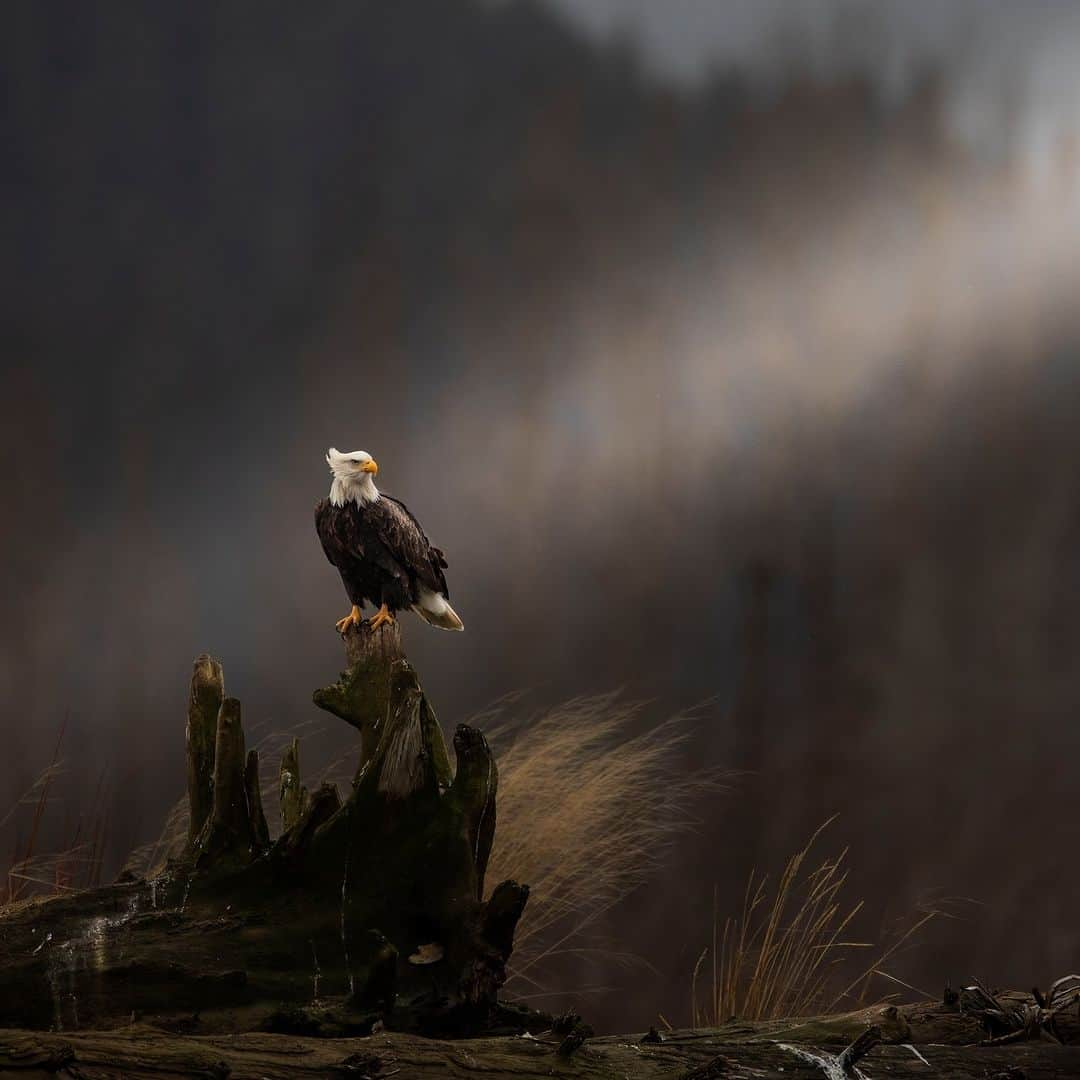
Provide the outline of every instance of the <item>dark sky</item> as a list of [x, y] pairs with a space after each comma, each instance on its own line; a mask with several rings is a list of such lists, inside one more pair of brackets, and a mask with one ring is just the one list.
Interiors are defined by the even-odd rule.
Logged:
[[[678, 5], [662, 26], [644, 4], [620, 24], [642, 34], [636, 51], [591, 2], [566, 22], [560, 5], [330, 2], [307, 11], [278, 1], [255, 4], [14, 4], [4, 15], [0, 434], [4, 463], [0, 672], [5, 746], [0, 782], [3, 806], [41, 769], [66, 718], [67, 814], [86, 803], [107, 766], [113, 859], [151, 836], [181, 788], [183, 710], [191, 658], [214, 651], [251, 722], [288, 726], [311, 717], [310, 691], [337, 673], [343, 594], [315, 539], [310, 510], [328, 486], [324, 448], [367, 449], [380, 460], [380, 486], [405, 499], [449, 557], [451, 594], [468, 632], [455, 637], [408, 625], [409, 647], [446, 726], [521, 687], [549, 702], [618, 686], [653, 699], [657, 717], [715, 696], [693, 760], [755, 772], [672, 866], [680, 888], [654, 888], [612, 929], [645, 944], [671, 982], [637, 989], [620, 1007], [646, 1019], [680, 993], [707, 926], [712, 881], [736, 898], [749, 865], [775, 865], [832, 811], [870, 907], [895, 915], [936, 890], [981, 900], [907, 971], [935, 988], [946, 975], [1028, 984], [1065, 972], [1080, 945], [1066, 901], [1080, 883], [1074, 864], [1080, 588], [1078, 156], [1066, 6], [968, 6], [974, 29], [928, 14], [939, 5], [891, 6], [869, 33], [865, 6], [811, 5], [811, 36], [785, 29], [782, 10]], [[686, 941], [653, 929], [687, 925]]]

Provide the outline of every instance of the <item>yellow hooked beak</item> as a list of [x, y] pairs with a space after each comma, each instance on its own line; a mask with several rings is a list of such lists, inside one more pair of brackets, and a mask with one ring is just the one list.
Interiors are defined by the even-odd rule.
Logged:
[[373, 474], [373, 476], [378, 474], [378, 466], [374, 459], [361, 464], [360, 469], [361, 472]]

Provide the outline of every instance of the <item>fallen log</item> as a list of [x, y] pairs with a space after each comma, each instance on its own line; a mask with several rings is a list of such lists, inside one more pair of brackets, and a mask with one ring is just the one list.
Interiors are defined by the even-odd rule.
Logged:
[[[548, 1080], [552, 1075], [600, 1080], [766, 1080], [827, 1080], [831, 1074], [814, 1058], [825, 1060], [826, 1054], [791, 1024], [783, 1037], [747, 1024], [706, 1031], [670, 1031], [661, 1043], [644, 1042], [640, 1035], [589, 1038], [569, 1056], [558, 1054], [565, 1036], [543, 1028], [528, 1036], [508, 1035], [451, 1041], [388, 1031], [366, 1037], [336, 1038], [260, 1033], [223, 1036], [190, 1035], [134, 1025], [108, 1032], [58, 1033], [0, 1030], [0, 1071], [17, 1071], [20, 1077], [78, 1076], [87, 1080], [107, 1080], [121, 1075], [132, 1080], [160, 1080], [173, 1077], [258, 1078], [398, 1077], [419, 1080], [469, 1075], [524, 1080]], [[1041, 1041], [998, 1047], [881, 1043], [861, 1058], [852, 1075], [919, 1080], [1051, 1080], [1080, 1075], [1080, 1049]]]

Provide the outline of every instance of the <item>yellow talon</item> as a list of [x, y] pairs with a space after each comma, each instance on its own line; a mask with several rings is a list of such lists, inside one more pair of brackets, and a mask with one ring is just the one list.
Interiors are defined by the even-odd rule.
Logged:
[[336, 626], [337, 631], [341, 634], [345, 634], [350, 627], [355, 625], [359, 625], [362, 620], [362, 616], [358, 606], [353, 605], [350, 613], [343, 618], [337, 621]]
[[373, 632], [385, 623], [392, 623], [395, 621], [394, 617], [389, 611], [386, 603], [383, 603], [379, 610], [370, 620], [370, 628]]

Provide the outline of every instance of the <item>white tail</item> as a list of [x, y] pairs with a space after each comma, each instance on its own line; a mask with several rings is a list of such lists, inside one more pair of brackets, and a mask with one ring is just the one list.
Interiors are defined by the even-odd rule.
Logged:
[[463, 631], [463, 623], [443, 594], [421, 590], [419, 603], [413, 606], [412, 610], [429, 624], [442, 629], [456, 631]]

